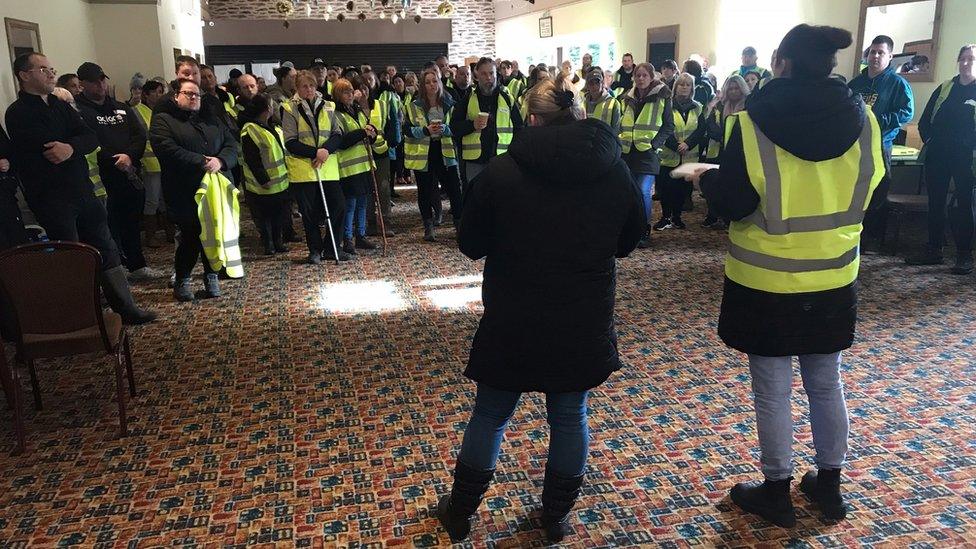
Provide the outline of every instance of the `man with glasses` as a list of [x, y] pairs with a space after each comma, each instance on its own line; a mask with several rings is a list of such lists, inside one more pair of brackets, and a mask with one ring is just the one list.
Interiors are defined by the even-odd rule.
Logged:
[[12, 145], [12, 157], [19, 170], [28, 204], [51, 240], [79, 241], [93, 246], [100, 252], [102, 261], [101, 283], [106, 299], [126, 324], [145, 324], [157, 318], [153, 312], [140, 309], [134, 303], [116, 245], [109, 232], [105, 208], [95, 196], [88, 175], [88, 167], [85, 155], [95, 150], [99, 145], [95, 132], [85, 124], [79, 114], [67, 104], [52, 95], [56, 81], [56, 73], [45, 55], [35, 53], [20, 55], [14, 62], [14, 73], [20, 85], [18, 99], [6, 110], [6, 122]]

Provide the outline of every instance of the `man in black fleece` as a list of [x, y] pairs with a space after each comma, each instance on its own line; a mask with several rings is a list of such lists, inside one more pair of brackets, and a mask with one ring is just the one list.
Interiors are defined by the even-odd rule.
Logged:
[[140, 235], [140, 225], [145, 194], [137, 175], [139, 163], [144, 153], [146, 141], [146, 131], [130, 107], [107, 96], [108, 78], [99, 65], [86, 61], [77, 70], [83, 91], [76, 99], [81, 116], [88, 126], [94, 130], [101, 148], [97, 156], [100, 175], [108, 194], [107, 205], [109, 228], [122, 254], [121, 260], [133, 279], [146, 279], [159, 275], [148, 267], [143, 253]]
[[47, 58], [40, 54], [23, 54], [15, 60], [14, 71], [20, 83], [18, 98], [6, 111], [6, 121], [12, 144], [12, 156], [20, 175], [28, 204], [52, 240], [81, 241], [98, 249], [102, 259], [101, 283], [108, 302], [126, 324], [143, 324], [156, 319], [155, 313], [141, 310], [134, 304], [117, 249], [108, 229], [105, 209], [94, 194], [85, 157], [98, 146], [97, 137], [71, 106], [52, 95], [55, 85], [55, 72]]

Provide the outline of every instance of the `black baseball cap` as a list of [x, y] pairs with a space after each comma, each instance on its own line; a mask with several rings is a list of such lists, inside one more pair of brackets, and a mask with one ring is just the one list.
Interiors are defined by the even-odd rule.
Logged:
[[76, 72], [79, 80], [93, 82], [100, 80], [108, 77], [100, 66], [92, 62], [83, 62], [78, 68]]
[[315, 58], [312, 62], [309, 67], [311, 69], [321, 67], [325, 67], [327, 66], [323, 59], [319, 58]]
[[604, 74], [602, 69], [598, 67], [595, 67], [588, 72], [586, 76], [586, 82], [593, 81], [593, 80], [602, 82], [604, 79]]

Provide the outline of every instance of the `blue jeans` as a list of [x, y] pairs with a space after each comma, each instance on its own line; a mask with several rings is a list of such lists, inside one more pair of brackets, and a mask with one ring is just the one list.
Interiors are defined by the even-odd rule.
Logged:
[[656, 176], [651, 174], [631, 173], [635, 184], [641, 191], [646, 218], [650, 225], [652, 218], [653, 203], [652, 198], [654, 185]]
[[346, 206], [344, 220], [344, 237], [351, 240], [353, 236], [353, 225], [355, 220], [357, 236], [365, 236], [366, 232], [366, 212], [368, 200], [367, 195], [347, 196], [345, 200]]
[[[586, 403], [588, 392], [546, 393], [547, 420], [550, 426], [550, 438], [548, 458], [548, 466], [556, 472], [565, 476], [577, 476], [583, 473], [588, 452], [589, 438]], [[521, 393], [498, 390], [479, 383], [473, 413], [464, 435], [458, 459], [471, 468], [483, 471], [494, 469], [507, 423], [516, 409]]]
[[[767, 357], [749, 355], [754, 401], [761, 452], [762, 473], [768, 480], [782, 480], [793, 475], [792, 457], [793, 425], [790, 399], [793, 374], [792, 357]], [[844, 466], [848, 446], [849, 420], [840, 376], [841, 352], [827, 354], [803, 355], [798, 357], [803, 385], [808, 397], [811, 427], [816, 454], [815, 461], [818, 469], [837, 469]]]

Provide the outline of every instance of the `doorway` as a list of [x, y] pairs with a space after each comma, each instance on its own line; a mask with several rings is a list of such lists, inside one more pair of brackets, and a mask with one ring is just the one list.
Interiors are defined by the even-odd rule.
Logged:
[[680, 25], [672, 25], [670, 26], [647, 28], [647, 60], [658, 70], [665, 60], [671, 59], [677, 61]]

